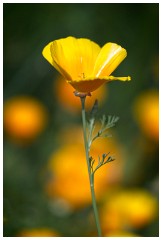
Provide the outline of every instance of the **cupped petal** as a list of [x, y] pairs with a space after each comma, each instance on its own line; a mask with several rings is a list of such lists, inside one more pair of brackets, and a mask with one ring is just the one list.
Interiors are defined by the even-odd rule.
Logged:
[[74, 89], [79, 92], [83, 93], [87, 93], [92, 92], [99, 88], [100, 86], [106, 82], [106, 80], [102, 79], [93, 79], [95, 80], [90, 80], [82, 81], [84, 80], [76, 81], [66, 81], [70, 84], [71, 84]]
[[53, 60], [53, 66], [55, 67], [57, 66], [56, 70], [60, 69], [61, 71], [66, 73], [64, 77], [68, 80], [76, 80], [83, 79], [90, 75], [92, 73], [95, 62], [98, 55], [100, 51], [100, 49], [99, 45], [88, 39], [83, 38], [77, 39], [73, 37], [68, 37], [66, 38], [53, 41], [51, 45], [50, 46], [51, 56]]
[[53, 59], [51, 53], [51, 47], [53, 43], [54, 42], [50, 42], [49, 44], [45, 46], [42, 52], [42, 54], [47, 61], [59, 72], [61, 72], [59, 73], [65, 77], [63, 78], [70, 79], [71, 79], [69, 75], [68, 75], [66, 71], [65, 71], [59, 66], [57, 64]]
[[50, 49], [52, 42], [50, 42], [50, 43], [46, 45], [43, 49], [42, 54], [47, 61], [53, 66], [54, 66], [53, 63], [53, 59], [51, 55], [51, 50]]
[[109, 76], [118, 66], [124, 59], [127, 55], [127, 53], [125, 49], [118, 45], [114, 43], [106, 43], [102, 48], [96, 60], [94, 68], [93, 73], [92, 75], [96, 78], [105, 76]]
[[101, 77], [100, 79], [100, 77], [95, 79], [91, 78], [85, 80], [73, 81], [66, 81], [73, 86], [73, 88], [79, 92], [83, 93], [92, 92], [99, 88], [102, 85], [107, 82], [114, 81], [114, 80], [125, 81], [130, 81], [131, 79], [131, 77], [130, 76], [126, 77], [120, 77], [108, 76], [104, 76], [106, 77]]

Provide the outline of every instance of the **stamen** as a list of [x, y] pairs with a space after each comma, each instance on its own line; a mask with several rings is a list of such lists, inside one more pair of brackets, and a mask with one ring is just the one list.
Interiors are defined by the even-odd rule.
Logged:
[[85, 79], [85, 73], [84, 72], [82, 73], [78, 76], [80, 79]]

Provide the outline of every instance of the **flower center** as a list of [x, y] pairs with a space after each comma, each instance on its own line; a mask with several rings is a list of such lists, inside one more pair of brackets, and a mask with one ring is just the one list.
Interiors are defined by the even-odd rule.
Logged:
[[84, 73], [80, 73], [78, 76], [79, 79], [85, 79], [85, 73], [83, 72]]

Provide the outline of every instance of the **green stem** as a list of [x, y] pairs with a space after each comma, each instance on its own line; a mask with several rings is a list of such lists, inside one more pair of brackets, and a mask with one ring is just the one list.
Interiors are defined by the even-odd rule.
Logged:
[[86, 97], [80, 97], [82, 106], [82, 115], [83, 129], [84, 141], [86, 156], [86, 158], [88, 170], [90, 185], [92, 201], [92, 205], [93, 207], [95, 220], [97, 228], [99, 238], [100, 236], [101, 238], [101, 230], [99, 221], [99, 217], [98, 214], [96, 201], [94, 187], [94, 175], [92, 171], [91, 173], [91, 168], [89, 158], [89, 149], [87, 140], [86, 129], [86, 122], [85, 105], [85, 101]]

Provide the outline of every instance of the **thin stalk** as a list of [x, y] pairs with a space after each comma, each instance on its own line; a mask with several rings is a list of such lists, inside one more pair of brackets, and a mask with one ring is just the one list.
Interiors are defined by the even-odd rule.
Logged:
[[84, 142], [86, 155], [86, 159], [88, 170], [89, 179], [91, 192], [92, 202], [93, 209], [94, 213], [95, 220], [98, 233], [98, 236], [101, 237], [101, 230], [99, 221], [99, 217], [98, 214], [96, 201], [94, 187], [94, 174], [91, 170], [91, 168], [89, 158], [89, 149], [87, 140], [86, 127], [86, 121], [85, 106], [85, 102], [86, 96], [84, 97], [80, 97], [82, 106], [82, 118], [83, 128]]

